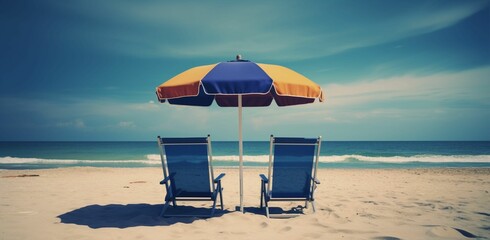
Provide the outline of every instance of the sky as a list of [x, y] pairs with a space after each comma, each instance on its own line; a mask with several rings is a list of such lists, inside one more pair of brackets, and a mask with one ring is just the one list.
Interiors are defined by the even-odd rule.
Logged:
[[269, 135], [315, 137], [321, 135], [324, 140], [356, 141], [490, 140], [490, 1], [377, 1], [303, 1], [164, 1], [92, 0], [79, 1], [31, 0], [1, 0], [0, 6], [0, 141], [153, 141], [158, 136], [179, 137], [211, 135], [213, 140], [236, 140], [238, 136], [238, 112], [236, 108], [176, 106], [158, 102], [154, 93], [157, 86], [188, 68], [231, 60], [238, 54], [253, 62], [283, 65], [296, 71], [321, 85], [326, 97], [325, 102], [291, 107], [277, 107], [274, 102], [270, 107], [245, 108], [243, 112], [243, 136], [245, 140], [268, 140]]

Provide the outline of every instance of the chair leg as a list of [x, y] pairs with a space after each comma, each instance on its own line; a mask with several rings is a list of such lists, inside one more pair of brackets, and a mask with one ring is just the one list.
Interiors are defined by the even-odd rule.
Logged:
[[174, 207], [176, 206], [176, 201], [174, 197], [173, 196], [173, 192], [172, 192], [170, 187], [166, 184], [165, 187], [167, 192], [164, 198], [165, 203], [160, 214], [160, 217], [164, 217], [164, 214], [167, 209], [170, 205], [171, 201], [172, 202]]
[[166, 201], [164, 205], [160, 214], [160, 217], [164, 217], [164, 214], [168, 207], [169, 207], [170, 203], [170, 201]]
[[210, 216], [211, 218], [213, 216], [215, 211], [217, 198], [214, 198], [213, 204]]
[[266, 215], [267, 218], [270, 218], [269, 214], [270, 216], [269, 211], [269, 207], [267, 201], [265, 201]]
[[261, 187], [261, 191], [260, 204], [260, 208], [264, 207], [263, 206], [264, 196], [264, 183], [262, 180]]
[[316, 211], [314, 201], [311, 201], [312, 209], [314, 213]]
[[165, 201], [168, 202], [169, 202], [171, 199], [174, 207], [177, 206], [175, 198], [174, 199], [173, 195], [175, 191], [173, 185], [174, 184], [170, 184], [170, 186], [166, 184], [165, 185], [166, 192]]
[[217, 200], [217, 196], [219, 193], [221, 209], [224, 210], [223, 202], [222, 191], [221, 184], [222, 183], [218, 182], [215, 190], [213, 194], [213, 204], [210, 216], [211, 218], [214, 215], [216, 207]]
[[223, 189], [221, 187], [221, 183], [219, 183], [219, 192], [220, 198], [221, 210], [224, 210], [223, 196], [222, 191]]

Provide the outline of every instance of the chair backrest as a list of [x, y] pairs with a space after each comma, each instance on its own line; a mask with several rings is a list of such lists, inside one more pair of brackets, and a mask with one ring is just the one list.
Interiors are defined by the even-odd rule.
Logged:
[[212, 168], [211, 145], [210, 137], [194, 138], [158, 138], [162, 159], [162, 165], [164, 177], [170, 176], [172, 183], [172, 190], [177, 196], [184, 197], [208, 197], [214, 189], [211, 190], [214, 186], [211, 181], [214, 177]]
[[316, 176], [316, 170], [318, 162], [321, 138], [279, 138], [271, 136], [271, 154], [269, 160], [269, 179], [273, 182], [269, 186], [268, 190], [271, 194], [271, 198], [299, 198], [310, 199], [312, 190], [312, 181]]

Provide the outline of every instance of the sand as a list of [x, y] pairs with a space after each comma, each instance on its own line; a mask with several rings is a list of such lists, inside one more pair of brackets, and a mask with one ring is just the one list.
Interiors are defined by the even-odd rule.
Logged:
[[[227, 176], [223, 179], [225, 211], [217, 211], [217, 217], [207, 219], [193, 218], [159, 218], [164, 190], [159, 184], [162, 174], [159, 168], [120, 169], [116, 168], [63, 168], [43, 170], [0, 170], [0, 239], [243, 239], [447, 239], [490, 238], [490, 169], [418, 169], [376, 170], [321, 169], [318, 176], [321, 182], [316, 192], [316, 213], [312, 213], [310, 207], [299, 217], [284, 219], [267, 219], [259, 208], [260, 184], [259, 173], [266, 173], [266, 169], [258, 168], [246, 169], [244, 176], [246, 214], [236, 212], [235, 208], [239, 204], [238, 169], [215, 169], [215, 173], [225, 172]], [[298, 202], [271, 203], [287, 210], [302, 203]], [[210, 206], [210, 202], [191, 202], [192, 206]]]

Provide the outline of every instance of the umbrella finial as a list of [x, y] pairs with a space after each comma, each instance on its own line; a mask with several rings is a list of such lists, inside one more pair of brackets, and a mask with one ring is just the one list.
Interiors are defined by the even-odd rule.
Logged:
[[238, 61], [242, 60], [242, 56], [239, 54], [236, 55], [236, 60]]

